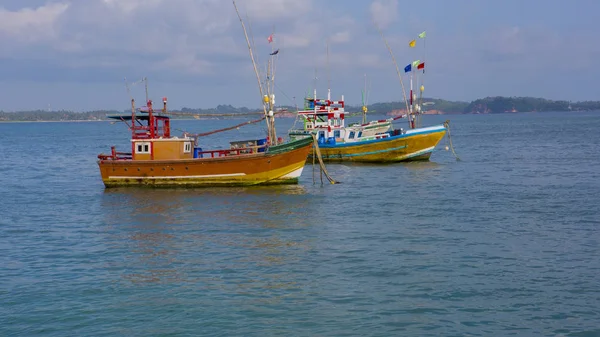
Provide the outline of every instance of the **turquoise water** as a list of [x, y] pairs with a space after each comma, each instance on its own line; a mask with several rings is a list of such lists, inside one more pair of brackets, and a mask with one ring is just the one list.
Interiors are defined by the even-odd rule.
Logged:
[[[343, 184], [321, 186], [318, 171], [313, 185], [312, 167], [307, 166], [298, 186], [258, 188], [157, 190], [133, 189], [104, 190], [95, 160], [97, 154], [116, 144], [126, 151], [129, 137], [124, 125], [104, 123], [44, 123], [0, 124], [0, 217], [0, 336], [556, 336], [600, 336], [600, 154], [600, 112], [441, 116], [425, 116], [425, 124], [439, 123], [450, 117], [454, 144], [461, 162], [440, 147], [429, 162], [387, 165], [328, 165], [329, 173]], [[245, 139], [262, 135], [262, 124], [217, 135], [201, 143], [206, 149], [225, 143], [228, 138]], [[239, 120], [175, 121], [175, 128], [199, 132], [235, 124]], [[278, 131], [283, 134], [293, 121], [278, 118]]]

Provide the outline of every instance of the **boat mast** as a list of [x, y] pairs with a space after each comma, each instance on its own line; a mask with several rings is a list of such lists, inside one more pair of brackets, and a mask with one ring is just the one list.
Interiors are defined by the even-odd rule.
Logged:
[[144, 77], [143, 80], [145, 84], [145, 89], [146, 101], [147, 103], [149, 99], [148, 90], [148, 84], [147, 77]]
[[[250, 41], [247, 32], [245, 25], [239, 13], [235, 0], [233, 0], [233, 5], [235, 9], [243, 30], [244, 34], [248, 47], [249, 53], [253, 66], [257, 80], [260, 94], [262, 98], [265, 97], [263, 87], [255, 60]], [[263, 106], [263, 111], [266, 121], [268, 131], [268, 135], [271, 141], [276, 141], [276, 136], [272, 127], [271, 122], [269, 119], [269, 113], [267, 110], [268, 106], [266, 100], [268, 99], [268, 95], [265, 100], [264, 98], [262, 104]]]
[[423, 93], [425, 89], [424, 84], [425, 65], [426, 59], [426, 31], [423, 31], [419, 36], [423, 41], [423, 54], [422, 58], [423, 62], [423, 71], [421, 76], [421, 80], [419, 90], [420, 91], [419, 96], [419, 104], [418, 102], [419, 108], [419, 113], [418, 117], [419, 117], [417, 126], [420, 127], [422, 126], [422, 119], [421, 115], [423, 106]]
[[328, 90], [328, 95], [327, 97], [328, 101], [331, 101], [331, 80], [330, 73], [329, 54], [329, 39], [327, 40], [326, 49], [326, 62], [327, 70]]
[[[406, 96], [406, 92], [404, 86], [401, 74], [394, 55], [391, 49], [380, 28], [375, 21], [374, 23], [382, 38], [389, 52], [396, 69], [397, 73], [401, 86], [406, 108], [407, 113], [409, 112], [409, 108], [408, 101]], [[408, 114], [408, 118], [409, 126], [410, 128], [410, 114]]]
[[[267, 88], [269, 112], [269, 116], [272, 133], [272, 139], [271, 141], [273, 145], [277, 145], [278, 141], [276, 137], [275, 120], [274, 114], [275, 102], [274, 86], [275, 74], [275, 58], [277, 57], [277, 53], [274, 46], [271, 42], [271, 51], [267, 66]], [[273, 37], [275, 33], [275, 27], [273, 26], [271, 37]]]
[[409, 119], [409, 123], [411, 126], [411, 128], [415, 128], [414, 118], [415, 118], [413, 114], [413, 74], [414, 72], [411, 68], [410, 75], [410, 102]]
[[317, 79], [318, 81], [317, 73], [317, 69], [315, 66], [314, 88], [313, 86], [313, 108], [315, 115], [317, 111]]
[[366, 115], [368, 110], [367, 105], [367, 76], [368, 75], [364, 74], [364, 89], [362, 95], [362, 111], [363, 115], [362, 124], [366, 124]]

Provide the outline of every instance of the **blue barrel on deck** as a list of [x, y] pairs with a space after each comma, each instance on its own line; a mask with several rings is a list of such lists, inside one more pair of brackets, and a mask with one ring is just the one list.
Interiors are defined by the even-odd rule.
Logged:
[[336, 144], [336, 140], [335, 137], [329, 137], [327, 141], [328, 144], [334, 145]]
[[203, 158], [203, 154], [200, 152], [202, 152], [202, 148], [198, 147], [195, 147], [194, 149], [193, 158]]
[[267, 140], [266, 138], [264, 139], [258, 139], [257, 142], [257, 146], [261, 146], [263, 147], [258, 148], [258, 152], [265, 152], [265, 147]]

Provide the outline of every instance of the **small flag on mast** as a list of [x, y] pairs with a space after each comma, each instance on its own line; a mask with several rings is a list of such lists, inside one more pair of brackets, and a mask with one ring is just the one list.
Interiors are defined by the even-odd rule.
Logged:
[[424, 31], [417, 36], [420, 38], [425, 38], [426, 36], [426, 31]]
[[412, 66], [413, 65], [409, 64], [404, 68], [405, 73], [407, 73], [411, 71]]
[[425, 63], [424, 62], [420, 63], [417, 67], [417, 69], [424, 69], [425, 65]]
[[272, 43], [273, 41], [273, 34], [272, 34], [270, 35], [269, 35], [267, 39], [269, 43]]
[[412, 63], [412, 67], [416, 67], [414, 68], [419, 67], [417, 66], [421, 63], [420, 60], [417, 60]]
[[409, 47], [413, 48], [414, 47], [416, 46], [416, 40], [413, 40], [409, 42]]
[[268, 55], [277, 55], [279, 53], [279, 49], [278, 49], [273, 52]]

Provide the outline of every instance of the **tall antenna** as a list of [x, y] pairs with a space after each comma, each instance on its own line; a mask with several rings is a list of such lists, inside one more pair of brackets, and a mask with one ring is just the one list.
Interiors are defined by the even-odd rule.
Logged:
[[405, 102], [406, 108], [409, 124], [410, 126], [410, 121], [411, 117], [410, 117], [408, 101], [406, 95], [405, 88], [402, 79], [401, 73], [396, 61], [395, 57], [391, 49], [380, 28], [375, 21], [373, 21], [375, 26], [379, 32], [389, 52], [395, 66], [397, 73], [402, 89], [403, 97]]
[[[256, 77], [261, 97], [265, 97], [264, 92], [257, 66], [255, 60], [251, 44], [246, 29], [245, 25], [239, 13], [235, 0], [232, 0], [233, 4], [242, 27], [246, 40], [249, 52], [250, 57], [252, 62]], [[263, 100], [263, 110], [266, 120], [268, 130], [268, 134], [271, 140], [276, 142], [276, 136], [273, 131], [271, 126], [271, 122], [269, 120], [269, 115], [267, 111], [267, 106], [265, 100]]]
[[[314, 76], [313, 96], [313, 97], [316, 101], [317, 98], [316, 93], [317, 89], [317, 85], [318, 77], [317, 67], [315, 67]], [[316, 108], [316, 105], [315, 106]]]
[[129, 94], [130, 99], [133, 99], [133, 97], [132, 97], [130, 89], [129, 84], [127, 81], [126, 77], [125, 76], [124, 80], [127, 92], [128, 96]]
[[[248, 16], [247, 11], [246, 11], [245, 15], [248, 23], [248, 31], [250, 35], [251, 41], [251, 45], [253, 50], [255, 50], [255, 43], [253, 34], [252, 29], [252, 24]], [[260, 64], [260, 61], [257, 54], [255, 59], [257, 64]]]
[[364, 88], [362, 94], [362, 108], [363, 116], [362, 123], [366, 125], [366, 117], [368, 110], [368, 96], [369, 92], [367, 88], [367, 76], [368, 75], [364, 74]]
[[329, 54], [329, 38], [327, 39], [326, 50], [326, 61], [327, 71], [328, 91], [328, 100], [331, 100], [331, 78], [330, 73]]
[[143, 80], [145, 84], [145, 89], [146, 101], [147, 103], [149, 99], [148, 90], [148, 82], [147, 77], [144, 77]]

